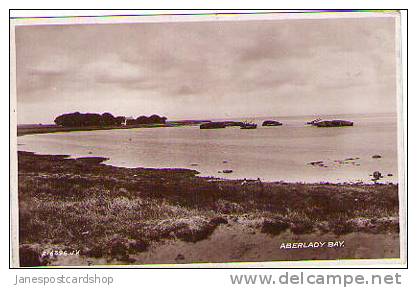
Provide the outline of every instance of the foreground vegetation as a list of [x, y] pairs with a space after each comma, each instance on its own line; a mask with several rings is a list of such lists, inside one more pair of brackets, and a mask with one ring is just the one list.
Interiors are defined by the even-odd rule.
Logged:
[[359, 184], [340, 184], [262, 183], [255, 181], [226, 180], [197, 177], [197, 171], [182, 169], [119, 168], [102, 164], [105, 158], [91, 158], [69, 159], [65, 156], [34, 155], [28, 152], [18, 152], [19, 177], [18, 181], [20, 257], [22, 266], [48, 265], [48, 257], [40, 257], [41, 252], [50, 249], [81, 250], [80, 254], [90, 257], [99, 257], [125, 262], [131, 261], [129, 255], [142, 252], [168, 239], [177, 239], [189, 242], [195, 242], [208, 238], [219, 225], [226, 225], [242, 219], [251, 220], [259, 231], [273, 235], [278, 235], [286, 230], [296, 234], [321, 233], [333, 233], [338, 235], [359, 231], [371, 233], [398, 233], [398, 185], [378, 184], [371, 185]]

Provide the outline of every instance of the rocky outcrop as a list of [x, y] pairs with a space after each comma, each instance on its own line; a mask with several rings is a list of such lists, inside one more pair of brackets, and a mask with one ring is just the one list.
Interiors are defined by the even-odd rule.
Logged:
[[313, 125], [318, 122], [322, 120], [321, 118], [316, 118], [318, 119], [315, 119], [311, 121], [304, 123], [307, 125]]
[[319, 121], [312, 124], [313, 126], [320, 127], [338, 127], [349, 126], [353, 126], [353, 122], [352, 121], [340, 120], [322, 120], [324, 121]]
[[243, 122], [235, 121], [221, 121], [217, 122], [214, 122], [204, 123], [200, 125], [200, 129], [212, 129], [230, 127], [240, 127], [244, 126], [244, 124]]
[[243, 122], [235, 121], [224, 121], [226, 122], [222, 122], [228, 127], [240, 127], [244, 125], [244, 123]]
[[243, 125], [239, 128], [244, 129], [255, 129], [257, 128], [257, 124], [256, 123], [248, 122], [243, 122]]
[[200, 129], [214, 129], [225, 128], [226, 126], [227, 125], [223, 122], [208, 122], [210, 123], [205, 123], [200, 125]]
[[270, 120], [265, 120], [262, 124], [262, 126], [282, 126], [282, 123], [278, 121]]
[[383, 178], [382, 174], [380, 173], [382, 172], [376, 171], [374, 173], [373, 171], [372, 177], [373, 175], [372, 181], [376, 182], [376, 181], [381, 179], [382, 178]]

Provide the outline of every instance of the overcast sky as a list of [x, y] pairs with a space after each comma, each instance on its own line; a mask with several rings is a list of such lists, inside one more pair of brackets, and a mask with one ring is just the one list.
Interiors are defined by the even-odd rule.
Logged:
[[395, 20], [391, 18], [332, 19], [213, 22], [64, 25], [45, 25], [17, 27], [16, 32], [18, 123], [52, 123], [55, 117], [63, 113], [74, 112], [110, 112], [115, 115], [134, 116], [155, 114], [164, 115], [170, 119], [194, 119], [349, 113], [395, 112], [396, 96]]

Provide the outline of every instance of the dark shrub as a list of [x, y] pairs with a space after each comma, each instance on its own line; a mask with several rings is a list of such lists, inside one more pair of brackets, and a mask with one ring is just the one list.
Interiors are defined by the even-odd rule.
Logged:
[[227, 224], [228, 222], [228, 220], [224, 217], [219, 216], [212, 218], [209, 223], [211, 224], [218, 225], [223, 224]]
[[203, 225], [197, 229], [191, 229], [187, 227], [187, 228], [177, 232], [176, 236], [180, 239], [187, 242], [193, 242], [193, 243], [206, 239], [213, 233], [217, 226], [217, 225], [212, 224], [208, 223], [205, 225]]
[[120, 236], [116, 235], [108, 242], [107, 246], [109, 255], [118, 260], [128, 261], [129, 257], [128, 252], [129, 248], [128, 245], [127, 240], [120, 237]]
[[262, 225], [261, 232], [264, 233], [275, 235], [278, 235], [288, 229], [290, 226], [288, 223], [280, 218], [276, 218], [272, 219], [265, 219]]
[[310, 221], [304, 220], [300, 221], [294, 221], [291, 225], [291, 232], [295, 234], [307, 234], [313, 232], [314, 228], [313, 224]]
[[41, 257], [41, 255], [39, 251], [35, 248], [29, 245], [21, 245], [19, 248], [20, 267], [31, 267], [42, 266], [46, 265], [46, 263]]
[[341, 235], [350, 233], [354, 232], [355, 228], [352, 222], [347, 220], [348, 219], [337, 219], [337, 220], [330, 222], [330, 230], [334, 232], [333, 233], [337, 235]]
[[134, 240], [129, 240], [129, 252], [135, 253], [136, 252], [143, 252], [147, 250], [149, 246], [149, 242], [141, 239], [138, 239]]
[[89, 257], [91, 257], [98, 258], [103, 257], [103, 246], [99, 245], [95, 245], [90, 249], [86, 249], [86, 251], [84, 251], [84, 254]]

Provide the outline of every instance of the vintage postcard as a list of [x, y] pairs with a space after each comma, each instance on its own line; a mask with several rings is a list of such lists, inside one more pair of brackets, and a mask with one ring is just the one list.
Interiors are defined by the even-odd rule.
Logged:
[[128, 267], [151, 264], [186, 264], [197, 267], [244, 266], [274, 267], [307, 261], [311, 267], [320, 263], [310, 260], [328, 260], [330, 264], [404, 263], [406, 250], [405, 225], [404, 120], [402, 109], [400, 14], [396, 11], [378, 12], [298, 13], [268, 13], [62, 18], [11, 19], [11, 214], [12, 262], [14, 267], [124, 265]]

